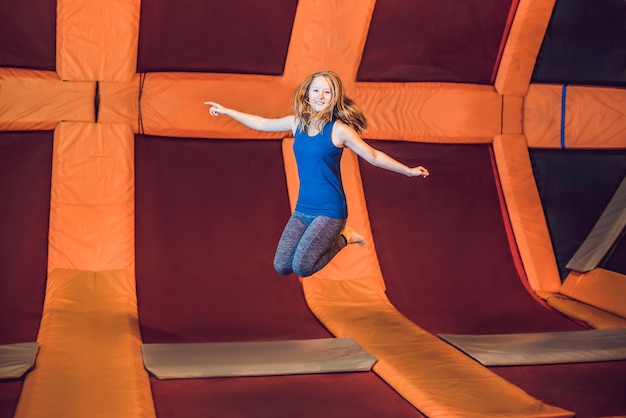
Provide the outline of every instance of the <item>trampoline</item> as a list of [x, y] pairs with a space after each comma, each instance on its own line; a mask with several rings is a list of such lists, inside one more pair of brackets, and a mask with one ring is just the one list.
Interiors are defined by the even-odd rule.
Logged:
[[[88, 416], [92, 417], [261, 416], [373, 416], [415, 417], [480, 416], [590, 417], [626, 414], [623, 395], [626, 361], [484, 367], [440, 338], [436, 334], [490, 335], [563, 332], [626, 327], [623, 231], [594, 270], [579, 273], [566, 265], [587, 237], [626, 175], [625, 4], [622, 0], [584, 1], [453, 1], [299, 0], [206, 2], [165, 0], [151, 1], [28, 0], [0, 7], [0, 165], [0, 344], [38, 342], [36, 365], [21, 378], [0, 380], [0, 417]], [[370, 167], [346, 151], [341, 165], [349, 206], [349, 224], [366, 237], [365, 247], [347, 248], [327, 267], [308, 279], [278, 276], [271, 267], [275, 245], [293, 206], [298, 187], [289, 135], [253, 132], [226, 118], [210, 118], [203, 103], [208, 100], [273, 118], [289, 113], [293, 90], [304, 77], [318, 70], [334, 70], [370, 121], [364, 139], [405, 164], [428, 166], [431, 176], [422, 182]], [[369, 372], [159, 380], [143, 368], [141, 344], [234, 343], [322, 339], [350, 337], [377, 360]], [[590, 168], [590, 176], [576, 175], [580, 165]]]

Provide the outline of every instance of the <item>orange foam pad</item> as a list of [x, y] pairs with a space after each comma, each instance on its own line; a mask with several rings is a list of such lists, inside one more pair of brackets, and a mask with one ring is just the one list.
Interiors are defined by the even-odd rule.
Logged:
[[[349, 87], [356, 77], [376, 1], [372, 0], [329, 0], [322, 2], [314, 0], [300, 0], [298, 3], [285, 64], [284, 77], [290, 83], [298, 83], [308, 75], [318, 71], [327, 70], [335, 71]], [[319, 37], [320, 32], [325, 35]]]
[[518, 248], [530, 286], [538, 293], [553, 293], [559, 290], [561, 283], [547, 225], [533, 174], [529, 155], [524, 135], [502, 135], [495, 138], [493, 145], [496, 163], [508, 212]]
[[[348, 202], [348, 223], [365, 237], [367, 243], [363, 248], [352, 244], [341, 251], [329, 265], [316, 274], [302, 281], [306, 300], [315, 315], [337, 337], [351, 337], [379, 360], [373, 370], [419, 410], [432, 417], [465, 416], [573, 416], [570, 412], [549, 406], [528, 395], [520, 389], [486, 369], [437, 338], [416, 326], [398, 312], [387, 299], [384, 292], [384, 284], [377, 258], [363, 192], [357, 156], [349, 150], [344, 150], [342, 161], [342, 176]], [[292, 139], [283, 141], [283, 150], [290, 200], [293, 208], [297, 196], [298, 184], [295, 160], [291, 149]], [[450, 392], [451, 383], [456, 388]]]
[[[103, 122], [126, 123], [136, 128], [140, 117], [146, 134], [182, 137], [280, 139], [284, 133], [266, 133], [253, 131], [226, 117], [210, 117], [204, 101], [214, 101], [239, 110], [268, 117], [281, 117], [293, 112], [292, 105], [293, 92], [298, 82], [288, 78], [249, 75], [215, 74], [154, 73], [146, 75], [139, 93], [139, 77], [128, 83], [101, 83], [101, 107], [99, 120]], [[365, 138], [452, 143], [490, 143], [502, 128], [503, 98], [488, 86], [436, 83], [389, 84], [379, 83], [357, 83], [352, 86], [346, 86], [347, 94], [357, 102], [368, 118], [369, 128]], [[521, 131], [521, 98], [507, 99], [507, 130]], [[141, 94], [140, 109], [136, 105], [137, 94]]]
[[[375, 2], [356, 0], [333, 1], [322, 4], [309, 0], [299, 2], [297, 9], [283, 77], [226, 74], [156, 73], [147, 74], [143, 82], [137, 76], [125, 86], [117, 83], [101, 83], [102, 100], [100, 120], [104, 122], [126, 123], [147, 134], [182, 137], [223, 138], [281, 138], [284, 134], [254, 132], [227, 118], [211, 118], [203, 101], [214, 101], [245, 112], [271, 117], [279, 117], [292, 113], [292, 100], [294, 89], [303, 78], [316, 71], [332, 69], [341, 76], [348, 94], [358, 102], [370, 120], [369, 138], [390, 138], [444, 142], [489, 142], [500, 130], [501, 99], [492, 87], [456, 84], [426, 83], [404, 84], [394, 87], [395, 91], [389, 91], [390, 83], [354, 83]], [[325, 37], [310, 38], [323, 29]], [[136, 104], [137, 92], [141, 96], [140, 109]], [[389, 109], [403, 109], [393, 114]], [[316, 31], [309, 30], [315, 24]]]
[[583, 322], [592, 328], [602, 329], [603, 328], [626, 328], [626, 318], [621, 317], [595, 307], [560, 294], [552, 294], [545, 299], [547, 304], [556, 310], [570, 317]]
[[91, 82], [82, 82], [64, 83], [54, 72], [25, 70], [20, 69], [0, 68], [0, 130], [53, 130], [58, 124], [60, 120], [71, 121], [90, 122], [95, 119], [94, 101], [95, 83]]
[[[348, 280], [359, 278], [366, 278], [376, 284], [383, 291], [384, 285], [373, 241], [369, 218], [365, 204], [365, 198], [363, 193], [360, 172], [358, 168], [358, 157], [350, 149], [344, 149], [341, 165], [342, 178], [348, 206], [348, 215], [347, 224], [364, 237], [366, 243], [363, 247], [352, 245], [346, 247], [323, 269], [311, 277], [311, 279]], [[292, 148], [293, 144], [293, 137], [283, 140], [283, 156], [286, 173], [288, 190], [292, 211], [295, 207], [299, 186], [296, 163]]]
[[134, 278], [132, 274], [124, 270], [96, 272], [56, 269], [49, 274], [42, 318], [38, 339], [40, 350], [35, 368], [26, 378], [16, 412], [15, 418], [82, 417], [101, 418], [120, 417], [150, 418], [156, 416], [154, 409], [148, 375], [143, 366], [140, 349], [141, 344]]
[[106, 270], [134, 270], [134, 173], [133, 134], [127, 125], [79, 123], [61, 123], [55, 131], [52, 175], [48, 271], [60, 268], [97, 271]]
[[[626, 147], [624, 136], [626, 129], [626, 89], [577, 86], [568, 86], [566, 96], [565, 119], [565, 148], [582, 148], [603, 149], [622, 148]], [[531, 84], [524, 104], [524, 132], [527, 138], [529, 148], [561, 148], [561, 133], [562, 85], [539, 85]]]
[[495, 82], [495, 87], [500, 94], [505, 95], [524, 96], [527, 92], [535, 65], [537, 56], [553, 11], [555, 0], [520, 0], [518, 4], [513, 22], [510, 30], [499, 66]]
[[305, 279], [303, 283], [307, 302], [320, 321], [337, 337], [351, 336], [367, 351], [379, 359], [372, 369], [408, 401], [429, 417], [495, 417], [514, 416], [537, 417], [572, 417], [573, 413], [543, 403], [463, 354], [444, 342], [410, 322], [393, 307], [384, 294], [370, 279], [343, 280]]
[[110, 0], [104, 1], [82, 0], [57, 0], [56, 68], [60, 77], [64, 80], [83, 81], [87, 80], [114, 81], [129, 81], [134, 76], [137, 58], [140, 8], [140, 0]]
[[570, 272], [560, 289], [558, 293], [593, 306], [626, 319], [626, 275], [600, 268], [598, 268], [586, 273]]

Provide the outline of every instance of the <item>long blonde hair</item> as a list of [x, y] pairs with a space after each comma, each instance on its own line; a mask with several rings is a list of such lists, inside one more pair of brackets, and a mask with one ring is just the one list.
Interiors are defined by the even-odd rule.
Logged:
[[[320, 128], [332, 120], [338, 120], [353, 128], [359, 135], [367, 130], [367, 120], [354, 101], [345, 95], [343, 84], [337, 74], [331, 71], [317, 72], [307, 77], [296, 89], [294, 94], [293, 105], [298, 128], [302, 131], [307, 131], [312, 124], [319, 124]], [[312, 112], [309, 100], [309, 88], [314, 79], [321, 76], [325, 78], [329, 83], [331, 88], [331, 101], [328, 107], [324, 111], [317, 113]]]

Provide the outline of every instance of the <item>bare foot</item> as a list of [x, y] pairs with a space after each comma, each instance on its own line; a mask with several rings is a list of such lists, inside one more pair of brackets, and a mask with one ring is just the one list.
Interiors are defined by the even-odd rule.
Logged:
[[347, 244], [357, 244], [361, 247], [365, 245], [365, 241], [364, 237], [359, 234], [353, 229], [350, 227], [346, 225], [343, 231], [342, 230], [342, 235], [346, 238]]

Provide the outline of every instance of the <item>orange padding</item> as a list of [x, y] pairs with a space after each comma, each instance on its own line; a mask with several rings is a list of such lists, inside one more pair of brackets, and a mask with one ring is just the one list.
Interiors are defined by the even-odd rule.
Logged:
[[[246, 75], [162, 73], [146, 74], [142, 83], [138, 76], [132, 83], [101, 83], [102, 103], [100, 117], [101, 122], [125, 123], [136, 127], [140, 117], [142, 125], [141, 130], [147, 134], [180, 137], [225, 138], [281, 138], [281, 133], [266, 133], [253, 131], [228, 118], [209, 116], [205, 101], [215, 101], [242, 111], [269, 117], [280, 117], [294, 112], [291, 105], [294, 90], [298, 82], [286, 78]], [[489, 86], [435, 83], [357, 83], [347, 89], [347, 94], [357, 102], [370, 122], [365, 138], [452, 143], [489, 143], [502, 129], [503, 98]], [[521, 98], [508, 102], [507, 129], [521, 131]], [[138, 91], [142, 84], [140, 110], [129, 105]], [[403, 109], [395, 113], [389, 109]], [[254, 100], [249, 100], [253, 91]]]
[[555, 257], [539, 194], [535, 183], [529, 155], [524, 135], [501, 135], [494, 139], [493, 147], [500, 180], [515, 239], [530, 286], [540, 295], [557, 292], [561, 284]]
[[82, 0], [57, 0], [56, 68], [59, 75], [63, 80], [73, 80], [128, 81], [134, 76], [137, 58], [140, 9], [140, 0], [110, 0], [104, 1]]
[[153, 403], [148, 375], [143, 366], [140, 350], [141, 344], [134, 279], [132, 274], [124, 270], [101, 272], [94, 272], [58, 269], [49, 274], [43, 313], [38, 339], [40, 350], [34, 370], [26, 378], [16, 412], [15, 418], [81, 417], [102, 418], [120, 417], [151, 418], [156, 416]]
[[56, 73], [47, 71], [37, 71], [7, 68], [0, 68], [0, 130], [14, 131], [19, 130], [53, 130], [61, 120], [90, 122], [95, 120], [94, 99], [96, 87], [94, 82], [80, 82], [66, 83], [59, 79]]
[[[399, 313], [387, 299], [369, 222], [356, 155], [345, 149], [342, 161], [342, 175], [347, 197], [349, 214], [348, 223], [365, 237], [367, 243], [364, 247], [348, 246], [325, 268], [310, 278], [303, 279], [304, 292], [308, 305], [321, 322], [337, 337], [351, 337], [379, 360], [372, 369], [420, 411], [431, 417], [526, 416], [574, 416], [570, 412], [544, 404], [415, 325]], [[293, 208], [298, 188], [296, 166], [291, 148], [292, 140], [285, 140], [283, 150], [290, 198]]]
[[[341, 165], [342, 178], [348, 205], [348, 217], [347, 224], [360, 233], [365, 239], [365, 245], [361, 247], [354, 245], [346, 247], [334, 258], [332, 262], [319, 272], [312, 276], [312, 279], [347, 280], [358, 278], [366, 278], [375, 283], [383, 291], [384, 285], [373, 241], [361, 180], [357, 157], [350, 149], [344, 149]], [[293, 144], [293, 138], [283, 140], [283, 151], [289, 195], [292, 211], [295, 207], [299, 185], [296, 163], [292, 148]]]
[[585, 323], [592, 328], [602, 329], [603, 328], [616, 328], [614, 327], [626, 328], [626, 318], [621, 317], [595, 307], [560, 294], [553, 294], [546, 298], [546, 303], [553, 308], [569, 317]]
[[555, 0], [520, 0], [516, 10], [515, 16], [508, 36], [496, 78], [495, 87], [500, 94], [507, 95], [524, 96], [527, 92], [535, 65], [538, 53], [554, 8]]
[[559, 293], [568, 297], [588, 304], [626, 319], [626, 276], [622, 274], [600, 268], [598, 268], [586, 273], [571, 272], [561, 287]]
[[55, 131], [54, 144], [48, 260], [48, 271], [60, 268], [97, 271], [104, 270], [134, 270], [134, 137], [128, 125], [81, 123], [61, 123]]
[[337, 337], [352, 337], [368, 352], [378, 358], [373, 370], [410, 403], [429, 417], [497, 417], [510, 416], [543, 417], [574, 416], [571, 412], [545, 404], [471, 359], [444, 342], [409, 321], [393, 307], [378, 286], [368, 279], [338, 281], [319, 279], [305, 279], [303, 283], [307, 301], [311, 309], [324, 325]]
[[[626, 129], [626, 89], [576, 86], [568, 86], [566, 94], [564, 141], [565, 148], [588, 148], [597, 149], [626, 148], [626, 141], [624, 137]], [[561, 148], [561, 137], [562, 85], [539, 85], [531, 84], [525, 101], [524, 114], [524, 132], [527, 138], [529, 148]]]

